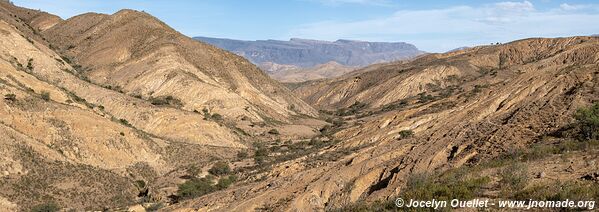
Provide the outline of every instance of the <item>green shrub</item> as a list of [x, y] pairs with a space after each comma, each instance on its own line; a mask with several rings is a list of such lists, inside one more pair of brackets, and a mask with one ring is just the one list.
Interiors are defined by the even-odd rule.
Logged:
[[529, 180], [528, 172], [528, 168], [525, 164], [519, 163], [514, 163], [510, 165], [502, 169], [502, 170], [499, 174], [501, 178], [499, 182], [501, 186], [504, 193], [513, 193], [523, 188], [528, 184]]
[[278, 130], [276, 129], [272, 129], [267, 132], [270, 134], [275, 135], [279, 135], [280, 134]]
[[231, 176], [220, 178], [216, 186], [219, 189], [223, 189], [227, 188], [237, 180], [237, 177], [235, 175], [231, 175]]
[[16, 95], [11, 93], [10, 94], [6, 94], [4, 98], [4, 99], [10, 101], [14, 101], [12, 102], [16, 101]]
[[50, 93], [46, 91], [42, 91], [41, 94], [41, 98], [46, 101], [50, 101], [51, 100]]
[[207, 171], [210, 173], [217, 176], [221, 176], [229, 174], [231, 171], [230, 167], [229, 167], [228, 163], [221, 161], [220, 161], [216, 163]]
[[559, 148], [553, 145], [541, 144], [534, 144], [522, 155], [522, 159], [525, 161], [532, 161], [542, 159], [550, 156], [559, 152]]
[[261, 146], [257, 148], [255, 152], [254, 156], [268, 156], [268, 150], [265, 146]]
[[33, 66], [33, 59], [29, 59], [28, 61], [27, 68], [26, 66], [27, 70], [32, 71], [33, 71], [34, 67]]
[[125, 119], [119, 119], [119, 122], [124, 125], [127, 126], [131, 126], [131, 124]]
[[406, 139], [414, 136], [414, 132], [411, 130], [403, 130], [399, 132], [400, 139]]
[[213, 120], [217, 120], [218, 121], [223, 120], [222, 115], [218, 114], [219, 113], [215, 113], [211, 115], [211, 117]]
[[432, 95], [424, 93], [421, 93], [417, 95], [419, 96], [418, 99], [418, 103], [426, 103], [434, 100], [435, 99]]
[[340, 116], [347, 116], [354, 115], [361, 111], [363, 109], [367, 107], [367, 104], [356, 101], [355, 103], [351, 105], [347, 108], [342, 108], [336, 111], [335, 114], [335, 115]]
[[55, 203], [51, 202], [50, 203], [46, 203], [34, 206], [31, 210], [33, 212], [56, 212], [60, 210], [59, 206]]
[[599, 139], [599, 103], [596, 103], [591, 106], [587, 108], [579, 108], [574, 115], [575, 120], [576, 118], [577, 125], [580, 129], [581, 133], [581, 138], [587, 140], [595, 139]]
[[182, 106], [183, 104], [180, 100], [174, 97], [169, 95], [169, 96], [154, 97], [150, 97], [149, 102], [150, 100], [151, 104], [158, 106], [168, 105], [178, 107]]
[[82, 103], [88, 102], [86, 100], [80, 97], [74, 93], [72, 92], [68, 92], [69, 95], [74, 101]]
[[567, 199], [579, 201], [584, 200], [599, 199], [599, 187], [593, 183], [585, 182], [569, 181], [567, 182], [555, 182], [532, 186], [532, 187], [518, 191], [511, 196], [506, 196], [509, 198], [513, 198], [517, 200], [527, 200], [532, 199], [544, 201], [549, 200], [558, 201], [562, 201]]
[[195, 176], [202, 170], [195, 165], [193, 164], [191, 165], [190, 166], [186, 168], [186, 171], [187, 175], [191, 176]]
[[216, 188], [212, 185], [213, 181], [212, 177], [208, 176], [209, 177], [201, 178], [194, 178], [178, 186], [178, 195], [183, 198], [193, 198], [201, 196], [207, 194], [216, 190]]
[[136, 179], [135, 184], [139, 189], [142, 189], [146, 187], [146, 182], [143, 180], [137, 180]]
[[420, 174], [415, 174], [409, 177], [407, 186], [400, 195], [405, 199], [418, 199], [422, 200], [431, 199], [449, 200], [454, 199], [471, 199], [479, 196], [482, 190], [483, 186], [487, 185], [490, 181], [490, 177], [472, 178], [468, 178], [464, 177], [466, 169], [461, 169], [448, 172], [444, 175]]

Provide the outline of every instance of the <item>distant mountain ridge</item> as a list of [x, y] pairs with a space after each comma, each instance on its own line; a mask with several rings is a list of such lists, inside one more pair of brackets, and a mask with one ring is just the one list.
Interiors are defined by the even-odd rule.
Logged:
[[300, 68], [310, 68], [315, 66], [333, 61], [344, 66], [351, 66], [355, 67], [366, 66], [374, 63], [387, 62], [404, 59], [409, 59], [424, 53], [415, 46], [411, 44], [403, 42], [375, 42], [344, 40], [338, 40], [333, 42], [316, 40], [293, 38], [288, 41], [272, 40], [243, 41], [239, 40], [203, 37], [194, 37], [194, 39], [214, 45], [242, 56], [248, 59], [252, 62], [261, 66], [267, 63], [283, 65], [291, 65]]

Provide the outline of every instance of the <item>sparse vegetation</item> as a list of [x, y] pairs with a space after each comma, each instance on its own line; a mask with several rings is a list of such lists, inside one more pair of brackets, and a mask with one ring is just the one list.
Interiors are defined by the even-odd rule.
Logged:
[[419, 95], [418, 93], [418, 103], [426, 103], [434, 100], [435, 99], [432, 95], [424, 93], [420, 93]]
[[211, 115], [211, 119], [218, 121], [224, 120], [223, 119], [222, 115], [218, 114], [219, 113], [215, 113]]
[[480, 195], [483, 187], [490, 182], [490, 177], [468, 177], [469, 169], [465, 167], [460, 169], [451, 170], [443, 174], [438, 175], [425, 173], [412, 175], [408, 180], [406, 189], [400, 194], [403, 198], [410, 199], [419, 199], [423, 200], [430, 199], [446, 200], [457, 199], [471, 199]]
[[8, 101], [12, 101], [13, 102], [17, 100], [16, 97], [16, 95], [11, 93], [9, 94], [5, 94], [4, 99]]
[[265, 162], [266, 157], [269, 155], [269, 151], [264, 144], [258, 143], [254, 143], [254, 147], [256, 148], [254, 155], [254, 160], [256, 164], [261, 165]]
[[214, 176], [208, 175], [207, 177], [203, 178], [193, 178], [190, 180], [178, 186], [178, 195], [183, 198], [187, 199], [188, 198], [193, 198], [201, 196], [212, 192], [216, 190], [216, 189], [213, 185]]
[[414, 132], [411, 130], [403, 130], [399, 132], [399, 138], [402, 139], [406, 139], [414, 136]]
[[[120, 93], [124, 93], [124, 92], [121, 86], [104, 85], [101, 87], [111, 90], [116, 91]], [[90, 80], [88, 79], [84, 79], [87, 77], [83, 75], [79, 75], [81, 79], [90, 82]], [[79, 69], [75, 66], [72, 67], [76, 68], [80, 73], [83, 72], [78, 70], [82, 68], [79, 65]]]
[[223, 177], [219, 179], [217, 185], [216, 183], [216, 188], [220, 189], [224, 189], [227, 188], [236, 181], [237, 181], [237, 177], [235, 175], [231, 175], [227, 177]]
[[278, 130], [276, 129], [272, 129], [268, 131], [268, 134], [275, 135], [279, 135], [280, 134]]
[[244, 159], [248, 157], [249, 156], [247, 152], [245, 151], [241, 151], [237, 153], [237, 158], [240, 159]]
[[470, 95], [472, 96], [479, 93], [483, 91], [483, 89], [487, 88], [490, 86], [488, 85], [475, 85], [473, 89], [471, 91]]
[[86, 100], [76, 95], [75, 93], [69, 92], [69, 95], [74, 101], [82, 103], [86, 102]]
[[33, 71], [34, 67], [33, 66], [33, 60], [31, 57], [28, 61], [27, 68], [26, 66], [27, 70], [32, 71]]
[[354, 115], [358, 113], [362, 110], [367, 107], [367, 104], [357, 101], [355, 102], [347, 108], [343, 108], [336, 111], [335, 115], [340, 116], [347, 116]]
[[552, 200], [556, 201], [568, 199], [571, 200], [580, 201], [596, 199], [599, 199], [599, 186], [593, 183], [574, 181], [566, 181], [568, 182], [547, 183], [533, 186], [529, 188], [523, 189], [511, 195], [511, 198], [519, 200], [527, 200], [531, 199], [544, 201], [547, 200]]
[[124, 125], [127, 126], [133, 126], [127, 121], [129, 120], [123, 119], [119, 119], [119, 122]]
[[587, 108], [582, 108], [578, 109], [574, 116], [576, 123], [580, 129], [580, 138], [586, 140], [599, 139], [599, 103], [596, 103], [591, 106]]
[[390, 111], [403, 108], [407, 106], [408, 106], [409, 102], [407, 99], [403, 99], [399, 101], [398, 102], [389, 104], [382, 107], [381, 111], [384, 112]]
[[[202, 109], [202, 111], [204, 118], [204, 120], [208, 120], [221, 121], [223, 120], [223, 116], [217, 113], [211, 114], [210, 115], [210, 111], [206, 108]], [[199, 113], [198, 111], [197, 113]]]
[[143, 180], [137, 180], [136, 179], [135, 184], [138, 189], [142, 189], [146, 187], [146, 182]]
[[212, 192], [228, 188], [231, 185], [237, 180], [237, 176], [233, 175], [225, 177], [221, 177], [216, 184], [214, 184], [215, 178], [213, 175], [209, 175], [203, 178], [198, 178], [194, 177], [186, 182], [178, 186], [178, 196], [184, 199], [194, 198], [202, 196]]
[[25, 38], [29, 43], [34, 44], [34, 41], [28, 37], [25, 37]]
[[221, 176], [229, 174], [231, 171], [230, 167], [229, 167], [228, 163], [221, 161], [220, 161], [216, 163], [208, 170], [209, 173], [214, 175], [217, 176]]
[[150, 101], [152, 105], [161, 106], [169, 105], [170, 106], [179, 107], [183, 106], [183, 103], [179, 99], [169, 95], [170, 96], [151, 97], [150, 97], [149, 101]]
[[519, 190], [527, 185], [529, 180], [528, 172], [528, 168], [525, 164], [521, 163], [514, 163], [502, 169], [503, 170], [499, 173], [501, 178], [500, 183], [502, 186], [502, 192], [509, 194]]
[[[471, 199], [480, 196], [483, 187], [490, 182], [490, 177], [467, 177], [467, 174], [470, 170], [466, 167], [451, 170], [441, 174], [432, 174], [428, 173], [414, 174], [409, 177], [406, 188], [402, 190], [399, 196], [404, 199], [430, 200], [431, 199], [441, 200], [462, 199]], [[404, 211], [406, 208], [398, 208], [394, 203], [392, 198], [387, 201], [377, 201], [373, 203], [366, 203], [360, 202], [353, 204], [347, 205], [341, 208], [329, 210], [330, 211], [348, 211], [357, 212], [380, 211]]]
[[187, 175], [194, 177], [200, 172], [200, 168], [198, 166], [194, 165], [189, 165], [191, 166], [187, 167], [186, 171]]
[[45, 101], [49, 101], [51, 100], [50, 93], [46, 91], [42, 91], [41, 94], [41, 98]]
[[60, 208], [57, 204], [53, 202], [48, 202], [50, 203], [46, 203], [34, 206], [31, 210], [31, 212], [56, 212], [60, 210]]

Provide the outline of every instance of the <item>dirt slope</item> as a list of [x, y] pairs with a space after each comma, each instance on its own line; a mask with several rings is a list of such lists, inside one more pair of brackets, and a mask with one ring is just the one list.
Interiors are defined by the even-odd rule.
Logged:
[[[128, 207], [142, 201], [168, 201], [168, 196], [174, 193], [187, 168], [208, 166], [215, 160], [230, 160], [241, 150], [247, 149], [254, 138], [232, 125], [231, 121], [245, 116], [248, 123], [259, 122], [292, 121], [299, 116], [305, 119], [315, 114], [314, 109], [291, 95], [287, 89], [264, 75], [254, 66], [239, 57], [183, 37], [147, 14], [126, 10], [112, 16], [88, 14], [75, 25], [85, 27], [101, 18], [110, 29], [95, 29], [103, 40], [97, 40], [81, 50], [75, 49], [60, 51], [64, 39], [51, 36], [61, 27], [74, 23], [40, 11], [25, 9], [0, 1], [0, 111], [0, 189], [0, 211], [25, 211], [38, 204], [55, 203], [64, 209], [85, 210], [99, 210]], [[124, 34], [108, 35], [140, 29], [142, 25], [147, 27], [142, 32], [150, 31], [148, 39], [159, 38], [156, 42], [135, 39], [113, 46], [104, 46], [110, 39], [122, 41]], [[147, 93], [153, 93], [155, 98], [170, 96], [180, 100], [181, 104], [158, 104]], [[132, 58], [120, 62], [112, 57], [123, 51], [121, 46], [133, 54]], [[112, 78], [96, 78], [103, 73], [116, 75]], [[131, 91], [146, 91], [141, 98]], [[116, 29], [121, 23], [128, 27]], [[217, 116], [217, 112], [222, 114], [225, 120]], [[109, 82], [114, 83], [112, 87], [105, 86]], [[140, 196], [146, 189], [151, 192]], [[119, 84], [123, 89], [114, 89]]]
[[94, 82], [123, 92], [129, 95], [147, 99], [172, 96], [181, 101], [183, 109], [189, 111], [201, 111], [205, 109], [223, 115], [226, 119], [237, 120], [247, 117], [258, 122], [268, 118], [286, 122], [294, 115], [316, 115], [315, 110], [289, 93], [288, 89], [275, 82], [246, 60], [240, 57], [184, 36], [148, 14], [131, 10], [122, 10], [112, 15], [94, 14], [90, 13], [71, 18], [43, 32], [44, 35], [75, 63], [80, 65], [84, 75]]
[[[304, 94], [304, 99], [323, 108], [343, 108], [333, 113], [342, 114], [347, 127], [334, 135], [340, 142], [335, 146], [309, 156], [273, 166], [264, 181], [252, 183], [190, 201], [168, 209], [205, 208], [220, 211], [266, 209], [290, 211], [301, 211], [333, 209], [360, 201], [384, 200], [400, 194], [409, 176], [418, 173], [440, 171], [468, 164], [478, 164], [515, 149], [526, 148], [563, 129], [573, 122], [572, 115], [578, 108], [599, 100], [599, 39], [590, 37], [574, 37], [555, 39], [529, 39], [496, 46], [485, 46], [451, 53], [425, 56], [411, 62], [382, 65], [376, 70], [328, 81], [318, 82], [296, 89], [297, 93]], [[570, 180], [582, 178], [584, 172], [598, 172], [599, 167], [582, 163], [576, 173], [568, 175]], [[402, 130], [412, 130], [414, 137], [402, 136]], [[596, 151], [583, 156], [596, 161]], [[545, 167], [547, 172], [560, 170]]]

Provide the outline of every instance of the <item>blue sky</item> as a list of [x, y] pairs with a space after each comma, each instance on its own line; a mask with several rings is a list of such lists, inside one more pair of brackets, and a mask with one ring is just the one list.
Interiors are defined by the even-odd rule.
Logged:
[[276, 39], [285, 40], [293, 37], [326, 40], [349, 39], [375, 41], [400, 41], [412, 43], [423, 50], [431, 52], [441, 52], [459, 47], [509, 41], [529, 37], [552, 37], [599, 34], [599, 1], [579, 0], [478, 1], [470, 0], [459, 1], [439, 0], [295, 0], [206, 0], [199, 1], [183, 0], [178, 1], [155, 0], [14, 0], [15, 4], [34, 9], [40, 9], [66, 18], [86, 12], [97, 12], [110, 14], [124, 8], [143, 10], [159, 18], [177, 30], [189, 36], [202, 36], [250, 40]]

